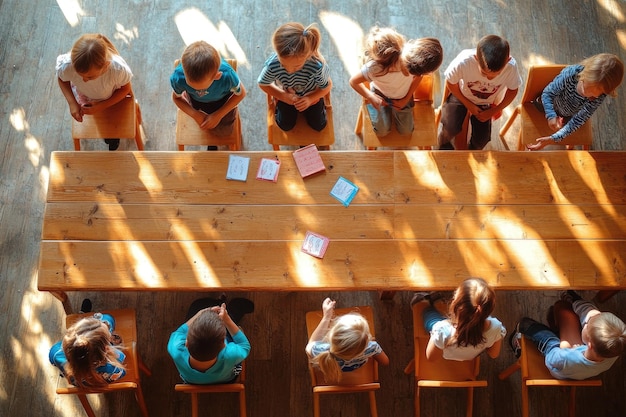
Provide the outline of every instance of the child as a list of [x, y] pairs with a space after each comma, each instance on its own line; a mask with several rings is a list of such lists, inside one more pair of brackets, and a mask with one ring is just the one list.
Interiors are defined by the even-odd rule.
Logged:
[[329, 69], [319, 51], [321, 36], [319, 29], [313, 24], [305, 28], [301, 23], [291, 22], [281, 26], [274, 32], [272, 41], [275, 52], [266, 61], [257, 81], [261, 89], [267, 94], [277, 99], [275, 118], [277, 124], [283, 131], [290, 131], [296, 124], [298, 113], [302, 113], [305, 117], [309, 126], [316, 131], [322, 131], [327, 124], [326, 113], [323, 97], [331, 90], [332, 84], [329, 74]]
[[311, 335], [305, 350], [312, 363], [319, 367], [327, 382], [334, 383], [341, 381], [342, 372], [350, 372], [363, 366], [371, 357], [382, 365], [389, 365], [389, 359], [380, 346], [371, 336], [368, 323], [362, 316], [357, 313], [346, 314], [333, 320], [336, 302], [327, 297], [322, 303], [323, 317], [318, 326]]
[[550, 144], [558, 143], [583, 125], [592, 115], [605, 99], [607, 95], [616, 96], [615, 91], [622, 81], [624, 73], [624, 66], [616, 55], [605, 53], [600, 53], [584, 60], [579, 64], [566, 67], [544, 90], [540, 100], [535, 101], [539, 108], [545, 112], [549, 127], [556, 132], [550, 136], [538, 138], [534, 144], [526, 145], [529, 150], [538, 150]]
[[[398, 133], [402, 135], [410, 135], [413, 130], [413, 95], [423, 76], [438, 69], [442, 61], [443, 51], [440, 43], [437, 39], [429, 38], [418, 39], [405, 43], [404, 37], [393, 29], [375, 27], [370, 30], [367, 40], [366, 49], [367, 61], [359, 73], [351, 77], [349, 85], [368, 101], [367, 107], [376, 135], [380, 137], [386, 136], [391, 131], [391, 120], [393, 116]], [[370, 82], [370, 90], [365, 87], [365, 82]]]
[[[502, 340], [506, 334], [506, 329], [500, 321], [491, 315], [495, 307], [495, 293], [482, 278], [468, 278], [456, 290], [450, 305], [447, 317], [441, 314], [436, 308], [438, 293], [429, 294], [431, 305], [423, 310], [423, 319], [425, 330], [431, 334], [426, 350], [426, 355], [429, 360], [437, 356], [450, 360], [464, 361], [473, 359], [484, 351], [492, 358], [496, 358], [499, 354], [501, 348]], [[420, 301], [418, 292], [412, 303]]]
[[[59, 85], [63, 94], [69, 105], [71, 115], [77, 121], [81, 123], [85, 114], [91, 115], [100, 112], [124, 99], [131, 91], [130, 81], [133, 75], [129, 67], [108, 38], [101, 34], [85, 34], [76, 41], [70, 53], [59, 55], [56, 64], [56, 69]], [[105, 139], [110, 151], [116, 150], [119, 146], [119, 139]]]
[[210, 298], [203, 298], [195, 301], [190, 308], [186, 322], [171, 334], [167, 348], [184, 382], [192, 384], [209, 384], [233, 382], [241, 371], [241, 362], [247, 358], [251, 347], [247, 337], [237, 324], [243, 315], [254, 310], [254, 306], [251, 301], [241, 298], [235, 298], [228, 303], [229, 307], [233, 312], [233, 318], [229, 315], [224, 300], [214, 300]]
[[113, 345], [120, 343], [119, 336], [112, 333], [115, 328], [115, 321], [112, 315], [97, 313], [92, 317], [83, 318], [68, 328], [63, 339], [52, 346], [49, 353], [49, 359], [51, 363], [60, 369], [62, 373], [71, 384], [83, 388], [101, 387], [118, 380], [126, 374], [124, 365], [125, 355], [121, 350]]
[[554, 304], [554, 330], [528, 317], [523, 318], [517, 326], [517, 337], [511, 339], [511, 344], [519, 357], [519, 346], [517, 346], [517, 338], [521, 337], [520, 333], [531, 339], [545, 357], [546, 367], [555, 378], [581, 380], [595, 376], [609, 369], [626, 349], [626, 324], [610, 312], [601, 312], [591, 303], [582, 299], [576, 292], [570, 290], [562, 294], [561, 300]]
[[471, 115], [470, 119], [472, 132], [468, 148], [480, 150], [484, 148], [491, 138], [491, 120], [513, 101], [521, 84], [521, 80], [515, 60], [510, 56], [509, 45], [507, 41], [496, 35], [489, 35], [480, 39], [476, 49], [464, 50], [453, 60], [445, 71], [446, 85], [451, 94], [446, 98], [442, 108], [441, 119], [442, 126], [438, 137], [439, 149], [454, 149], [450, 141], [461, 131], [463, 122], [468, 111]]
[[[186, 47], [178, 64], [170, 78], [170, 82], [173, 89], [172, 98], [177, 107], [194, 119], [201, 129], [209, 130], [217, 136], [228, 136], [233, 132], [237, 111], [237, 106], [245, 97], [246, 91], [235, 70], [224, 60], [220, 56], [216, 49], [204, 41], [197, 41]], [[208, 149], [217, 151], [217, 147], [213, 146]]]

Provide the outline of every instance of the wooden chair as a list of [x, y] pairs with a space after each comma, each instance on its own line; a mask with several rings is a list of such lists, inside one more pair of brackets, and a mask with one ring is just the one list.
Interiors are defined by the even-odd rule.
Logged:
[[479, 372], [479, 357], [469, 361], [450, 361], [442, 358], [426, 359], [426, 349], [430, 336], [424, 328], [422, 314], [424, 309], [429, 305], [426, 300], [413, 305], [414, 349], [414, 359], [406, 366], [404, 373], [409, 374], [414, 373], [415, 379], [415, 416], [419, 417], [421, 412], [420, 407], [420, 396], [422, 388], [467, 388], [467, 399], [466, 416], [471, 417], [473, 410], [473, 391], [475, 387], [487, 387], [487, 381], [476, 379]]
[[192, 407], [191, 405], [192, 417], [198, 417], [198, 394], [215, 393], [238, 393], [239, 399], [239, 413], [240, 417], [246, 417], [245, 379], [245, 360], [242, 364], [242, 371], [238, 377], [237, 382], [231, 383], [205, 385], [191, 384], [175, 384], [175, 390], [179, 392], [189, 393], [191, 396]]
[[[137, 337], [135, 311], [131, 309], [118, 310], [102, 311], [113, 316], [115, 320], [115, 332], [121, 336], [126, 358], [124, 364], [126, 367], [126, 375], [117, 382], [111, 383], [104, 387], [91, 390], [79, 388], [74, 386], [60, 387], [56, 390], [57, 394], [73, 394], [77, 395], [86, 412], [89, 417], [95, 417], [95, 413], [91, 407], [86, 395], [96, 393], [106, 393], [130, 390], [134, 391], [136, 399], [140, 408], [143, 417], [148, 417], [148, 413], [141, 388], [139, 370], [150, 377], [151, 372], [142, 361], [137, 351]], [[91, 317], [93, 313], [67, 315], [65, 327], [69, 327], [83, 317]]]
[[[320, 396], [323, 394], [344, 394], [351, 393], [368, 392], [371, 416], [378, 417], [375, 394], [375, 391], [381, 388], [378, 379], [378, 364], [376, 360], [370, 359], [365, 365], [358, 369], [351, 372], [343, 373], [341, 382], [336, 385], [330, 385], [325, 382], [324, 377], [320, 370], [309, 363], [309, 369], [313, 390], [313, 395], [314, 417], [320, 417]], [[338, 316], [353, 312], [357, 312], [364, 316], [369, 325], [371, 334], [375, 336], [373, 312], [370, 306], [361, 306], [350, 308], [336, 309], [335, 313]], [[323, 317], [322, 312], [318, 310], [306, 313], [306, 320], [307, 330], [309, 338]]]
[[334, 130], [333, 115], [330, 92], [324, 97], [324, 101], [326, 110], [327, 124], [325, 128], [318, 132], [313, 129], [307, 124], [305, 119], [302, 115], [298, 115], [298, 119], [294, 128], [288, 131], [283, 131], [275, 122], [276, 99], [268, 94], [267, 99], [267, 115], [268, 137], [268, 143], [272, 145], [274, 150], [280, 150], [280, 145], [291, 146], [305, 146], [314, 143], [318, 148], [327, 150], [335, 143]]
[[369, 113], [367, 110], [365, 99], [360, 107], [355, 128], [355, 134], [363, 138], [363, 142], [367, 149], [373, 150], [379, 147], [416, 147], [420, 149], [430, 149], [437, 144], [437, 125], [435, 121], [435, 110], [433, 106], [434, 98], [434, 86], [435, 82], [433, 74], [427, 74], [423, 78], [418, 87], [414, 93], [414, 105], [413, 109], [414, 129], [411, 135], [400, 135], [396, 130], [392, 122], [392, 129], [389, 134], [383, 137], [378, 137], [374, 131]]
[[[504, 137], [518, 116], [521, 116], [522, 123], [520, 129], [517, 146], [517, 150], [526, 150], [526, 145], [534, 143], [537, 138], [548, 136], [554, 133], [549, 127], [544, 114], [530, 102], [538, 97], [549, 83], [561, 72], [565, 65], [540, 65], [530, 67], [528, 73], [525, 89], [520, 103], [515, 109], [499, 133], [501, 140], [506, 142]], [[589, 120], [576, 131], [561, 141], [558, 145], [565, 145], [569, 147], [576, 145], [580, 145], [585, 149], [590, 149], [593, 139], [591, 119]]]
[[[219, 136], [215, 135], [209, 131], [200, 128], [194, 119], [181, 110], [177, 108], [176, 131], [175, 135], [176, 139], [176, 143], [179, 151], [183, 151], [186, 146], [228, 146], [231, 151], [237, 151], [242, 149], [242, 137], [241, 120], [239, 112], [237, 110], [233, 132], [227, 136]], [[228, 59], [226, 60], [233, 69], [237, 71], [237, 59]], [[180, 60], [175, 60], [175, 68], [178, 64]]]
[[521, 377], [522, 417], [529, 417], [529, 403], [528, 386], [537, 386], [570, 387], [569, 408], [569, 417], [575, 417], [575, 397], [576, 387], [585, 386], [602, 386], [602, 381], [598, 379], [582, 380], [560, 380], [553, 377], [545, 365], [545, 360], [543, 356], [536, 347], [534, 343], [525, 337], [521, 337], [521, 355], [518, 361], [503, 371], [499, 375], [499, 379], [504, 380], [519, 369], [521, 369]]
[[134, 139], [138, 150], [143, 150], [142, 131], [141, 126], [142, 120], [140, 107], [131, 89], [130, 94], [114, 105], [107, 108], [101, 112], [91, 115], [84, 115], [82, 123], [72, 119], [72, 136], [74, 143], [75, 150], [81, 150], [80, 139], [105, 139], [109, 138]]

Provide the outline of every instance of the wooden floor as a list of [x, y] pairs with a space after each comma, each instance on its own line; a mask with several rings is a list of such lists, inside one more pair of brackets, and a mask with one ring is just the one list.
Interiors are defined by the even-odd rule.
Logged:
[[[36, 291], [36, 280], [44, 196], [47, 186], [50, 152], [72, 149], [69, 113], [54, 76], [55, 56], [69, 50], [74, 40], [84, 32], [103, 32], [113, 40], [134, 71], [133, 87], [143, 111], [147, 150], [174, 150], [175, 107], [171, 101], [168, 77], [186, 42], [202, 37], [210, 40], [228, 57], [239, 59], [239, 72], [249, 94], [241, 105], [245, 150], [270, 149], [266, 136], [265, 97], [254, 83], [270, 47], [271, 31], [285, 21], [317, 22], [323, 33], [322, 51], [332, 69], [336, 149], [364, 149], [353, 131], [360, 99], [349, 86], [348, 77], [359, 69], [360, 40], [373, 24], [392, 25], [409, 37], [436, 36], [445, 49], [444, 68], [461, 49], [473, 47], [480, 37], [493, 32], [509, 39], [523, 76], [532, 63], [573, 63], [598, 52], [613, 52], [626, 59], [626, 3], [618, 0], [592, 0], [573, 2], [566, 0], [531, 0], [523, 2], [467, 0], [351, 0], [193, 1], [51, 0], [32, 1], [0, 0], [0, 249], [0, 416], [84, 416], [77, 399], [56, 397], [57, 373], [47, 360], [48, 349], [61, 335], [64, 315], [60, 303], [49, 294]], [[242, 321], [253, 347], [248, 367], [247, 397], [250, 417], [312, 415], [311, 396], [305, 356], [305, 311], [318, 308], [324, 296], [335, 297], [341, 307], [368, 303], [375, 308], [379, 341], [391, 358], [391, 365], [380, 372], [382, 387], [377, 397], [381, 416], [411, 417], [413, 408], [413, 381], [402, 372], [412, 353], [409, 293], [398, 294], [392, 302], [379, 302], [376, 293], [283, 293], [228, 294], [251, 297], [257, 311]], [[154, 376], [143, 381], [151, 417], [190, 415], [189, 398], [172, 390], [179, 378], [165, 348], [169, 335], [180, 323], [190, 302], [204, 293], [135, 293], [73, 293], [72, 300], [77, 309], [83, 296], [92, 298], [96, 309], [134, 307], [138, 313], [140, 349]], [[489, 388], [476, 391], [475, 416], [520, 416], [520, 375], [499, 382], [496, 374], [515, 360], [507, 347], [496, 361], [484, 359], [481, 375], [489, 381]], [[626, 364], [623, 358], [603, 377], [604, 387], [578, 390], [578, 415], [614, 417], [626, 415]], [[617, 99], [609, 99], [594, 115], [594, 149], [606, 150], [626, 148], [626, 93], [623, 86]], [[523, 314], [544, 320], [546, 308], [558, 297], [554, 291], [499, 291], [496, 313], [510, 331]], [[532, 416], [566, 416], [566, 392], [546, 388], [531, 390]], [[465, 395], [451, 391], [427, 393], [424, 400], [425, 415], [446, 416], [461, 415]], [[139, 411], [131, 394], [94, 398], [100, 416], [139, 416]], [[367, 401], [351, 397], [323, 399], [323, 414], [346, 417], [367, 415]], [[227, 396], [202, 399], [203, 415], [234, 416], [236, 400]], [[622, 292], [601, 307], [626, 318], [626, 294]], [[495, 122], [492, 149], [503, 148], [495, 133], [503, 121]], [[106, 149], [100, 140], [82, 144], [85, 149]], [[122, 142], [121, 150], [134, 148], [134, 144]]]

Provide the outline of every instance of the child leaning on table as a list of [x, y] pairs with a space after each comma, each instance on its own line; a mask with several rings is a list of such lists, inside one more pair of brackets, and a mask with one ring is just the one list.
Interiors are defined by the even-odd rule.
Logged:
[[517, 332], [510, 341], [515, 353], [519, 356], [519, 339], [522, 334], [531, 339], [545, 357], [546, 367], [555, 378], [581, 380], [595, 376], [609, 369], [626, 349], [626, 324], [612, 313], [599, 311], [592, 303], [584, 300], [575, 292], [570, 290], [561, 294], [561, 300], [556, 302], [548, 321], [553, 321], [549, 327], [530, 318], [524, 317], [517, 326]]
[[332, 84], [329, 74], [329, 69], [319, 50], [321, 39], [321, 34], [318, 28], [313, 24], [305, 28], [301, 23], [291, 22], [279, 27], [273, 34], [272, 42], [275, 52], [266, 61], [257, 81], [261, 89], [267, 94], [277, 99], [275, 117], [276, 123], [283, 131], [290, 131], [296, 124], [298, 113], [302, 113], [310, 127], [317, 131], [323, 130], [327, 124], [326, 111], [323, 97], [331, 90]]
[[97, 313], [92, 317], [84, 317], [68, 328], [62, 340], [53, 345], [49, 352], [49, 361], [58, 368], [70, 383], [78, 387], [89, 388], [102, 387], [121, 378], [126, 375], [124, 363], [125, 355], [117, 345], [122, 341], [113, 332], [115, 328], [115, 321], [112, 315]]
[[186, 47], [179, 62], [170, 78], [170, 82], [173, 89], [172, 99], [178, 108], [194, 119], [201, 129], [208, 130], [217, 136], [228, 136], [233, 132], [237, 111], [237, 106], [245, 97], [246, 91], [235, 70], [223, 59], [215, 48], [204, 41], [197, 41]]
[[583, 125], [603, 102], [607, 95], [616, 96], [616, 90], [622, 82], [624, 74], [624, 66], [621, 60], [613, 54], [601, 53], [588, 58], [575, 65], [568, 66], [546, 87], [541, 95], [534, 102], [540, 110], [544, 111], [550, 128], [555, 132], [550, 136], [538, 138], [534, 144], [526, 145], [529, 150], [538, 150], [548, 145], [557, 144]]
[[389, 365], [389, 359], [378, 343], [374, 341], [369, 329], [368, 323], [364, 317], [357, 313], [352, 313], [334, 318], [335, 308], [335, 301], [327, 298], [322, 302], [323, 317], [316, 329], [312, 333], [305, 350], [311, 362], [320, 368], [327, 382], [335, 383], [340, 381], [343, 373], [353, 371], [361, 367], [371, 358], [383, 365]]
[[510, 55], [509, 43], [504, 39], [495, 35], [488, 35], [480, 39], [476, 49], [468, 49], [461, 52], [450, 64], [445, 72], [446, 85], [450, 93], [443, 105], [441, 116], [441, 130], [438, 136], [439, 149], [451, 150], [455, 147], [450, 143], [461, 130], [467, 111], [471, 114], [470, 120], [472, 133], [468, 148], [482, 150], [491, 139], [491, 120], [512, 102], [517, 94], [521, 81], [516, 62]]
[[495, 291], [481, 278], [470, 278], [463, 281], [461, 285], [455, 290], [453, 298], [447, 310], [447, 314], [442, 314], [437, 307], [442, 308], [441, 304], [445, 305], [441, 293], [416, 293], [412, 300], [412, 304], [427, 298], [431, 305], [423, 310], [423, 321], [425, 330], [431, 334], [426, 350], [426, 356], [429, 360], [438, 356], [448, 360], [464, 361], [473, 359], [484, 351], [492, 358], [498, 357], [501, 349], [502, 340], [506, 334], [506, 329], [500, 321], [491, 315], [495, 307]]
[[210, 298], [204, 298], [195, 301], [189, 309], [186, 321], [175, 331], [171, 334], [167, 348], [183, 381], [192, 384], [209, 384], [233, 382], [241, 371], [242, 367], [241, 363], [247, 358], [251, 348], [249, 341], [243, 331], [238, 327], [238, 323], [244, 314], [253, 312], [254, 308], [252, 301], [242, 298], [234, 298], [228, 304], [232, 317], [227, 310], [225, 300], [217, 300]]
[[[131, 91], [130, 81], [133, 75], [128, 65], [120, 55], [115, 47], [106, 36], [99, 34], [84, 34], [74, 43], [71, 52], [57, 56], [56, 71], [59, 86], [69, 106], [71, 115], [76, 121], [82, 122], [84, 114], [91, 115], [100, 112], [124, 99]], [[111, 151], [116, 150], [119, 146], [119, 139], [104, 139]]]
[[[350, 86], [367, 100], [367, 109], [377, 136], [384, 137], [391, 131], [392, 117], [399, 134], [408, 135], [413, 132], [413, 94], [421, 81], [423, 76], [438, 69], [442, 62], [443, 54], [440, 42], [434, 38], [424, 38], [405, 42], [404, 36], [390, 28], [383, 28], [375, 27], [370, 30], [366, 43], [366, 55], [368, 60], [358, 73], [350, 78]], [[365, 82], [370, 82], [370, 89], [366, 87]]]

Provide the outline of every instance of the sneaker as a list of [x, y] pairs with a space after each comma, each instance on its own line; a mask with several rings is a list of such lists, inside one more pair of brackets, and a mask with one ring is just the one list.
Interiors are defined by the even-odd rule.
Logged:
[[210, 151], [217, 151], [218, 149], [218, 147], [216, 146], [209, 145], [208, 147], [207, 145], [207, 150]]
[[439, 150], [453, 150], [455, 149], [453, 145], [449, 142], [444, 144], [443, 144], [439, 146]]
[[411, 307], [427, 298], [429, 295], [429, 293], [427, 292], [415, 292], [411, 300], [410, 305]]
[[521, 338], [523, 337], [522, 333], [518, 331], [519, 323], [518, 323], [516, 327], [516, 331], [511, 334], [508, 341], [511, 348], [516, 358], [519, 358], [521, 355]]
[[105, 143], [108, 144], [109, 150], [110, 151], [114, 151], [118, 149], [120, 143], [120, 139], [104, 139]]
[[92, 311], [92, 303], [89, 298], [85, 298], [82, 302], [79, 313], [88, 313]]
[[238, 324], [245, 314], [254, 313], [254, 304], [252, 301], [245, 298], [232, 298], [227, 304], [227, 310], [234, 323]]
[[569, 290], [561, 292], [560, 297], [561, 300], [567, 302], [571, 304], [576, 301], [581, 300], [582, 300], [582, 298], [578, 293], [573, 290]]

